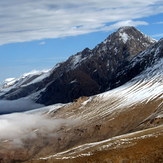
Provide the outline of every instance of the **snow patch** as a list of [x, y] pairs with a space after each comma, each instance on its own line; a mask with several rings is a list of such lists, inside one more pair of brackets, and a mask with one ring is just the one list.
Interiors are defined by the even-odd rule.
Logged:
[[57, 110], [66, 105], [68, 104], [57, 103], [59, 104], [50, 105], [45, 107], [43, 107], [36, 109], [28, 111], [25, 113], [36, 114], [41, 113], [39, 114], [46, 112], [47, 114], [53, 112], [57, 111]]
[[163, 119], [163, 114], [160, 114], [159, 116], [158, 114], [156, 118], [161, 119]]
[[105, 44], [110, 41], [107, 40], [109, 39], [106, 39], [102, 42]]
[[119, 34], [124, 44], [125, 43], [127, 42], [129, 38], [128, 33], [127, 35], [124, 31], [123, 33], [120, 32]]
[[79, 64], [87, 58], [86, 56], [84, 57], [83, 58], [82, 53], [79, 53], [71, 57], [71, 67], [69, 68], [74, 69], [79, 65]]
[[81, 54], [80, 54], [73, 56], [72, 64], [74, 68], [80, 61], [81, 59]]
[[3, 83], [1, 87], [4, 88], [10, 87], [10, 86], [14, 85], [17, 80], [18, 79], [12, 78], [7, 78], [9, 79], [5, 79], [5, 81]]
[[27, 84], [26, 84], [22, 86], [27, 86], [32, 84], [37, 83], [41, 81], [50, 76], [51, 72], [50, 70], [46, 70], [40, 73], [43, 73], [39, 75], [41, 76], [39, 76]]
[[[70, 159], [79, 157], [84, 156], [88, 156], [92, 155], [94, 151], [101, 151], [107, 149], [111, 147], [113, 147], [113, 149], [115, 149], [122, 145], [126, 145], [130, 144], [132, 145], [134, 144], [133, 140], [138, 140], [147, 138], [152, 137], [156, 137], [161, 134], [160, 132], [156, 132], [152, 134], [145, 134], [144, 136], [144, 132], [151, 130], [152, 129], [145, 129], [147, 130], [139, 131], [132, 133], [122, 135], [107, 139], [102, 141], [91, 143], [86, 144], [75, 147], [66, 151], [62, 152], [52, 155], [51, 155], [47, 157], [40, 158], [39, 160], [46, 160], [54, 158], [57, 159]], [[156, 126], [156, 130], [158, 128], [159, 129], [160, 127], [161, 126], [157, 127]], [[91, 153], [88, 149], [92, 150]], [[95, 149], [91, 149], [93, 148], [95, 148]], [[78, 154], [79, 153], [81, 154]]]
[[16, 78], [8, 78], [7, 80], [6, 78], [4, 82], [10, 82], [14, 80]]
[[86, 106], [84, 105], [87, 105], [91, 100], [92, 102], [92, 97], [90, 97], [90, 98], [82, 103], [82, 105]]
[[149, 36], [144, 34], [141, 32], [144, 36], [146, 38], [147, 38], [148, 41], [152, 43], [155, 43], [159, 40], [154, 39]]
[[76, 83], [78, 81], [76, 79], [72, 81], [71, 80], [70, 84]]
[[2, 83], [1, 87], [1, 91], [7, 92], [8, 91], [14, 88], [22, 86], [22, 84], [26, 82], [26, 81], [34, 76], [38, 76], [37, 75], [39, 76], [37, 77], [29, 83], [27, 85], [43, 80], [43, 78], [47, 77], [49, 74], [50, 70], [43, 70], [41, 71], [35, 70], [32, 71], [24, 74], [21, 77], [17, 78], [11, 78], [7, 79]]
[[114, 52], [114, 54], [117, 55], [118, 50], [116, 46], [114, 49], [115, 54]]

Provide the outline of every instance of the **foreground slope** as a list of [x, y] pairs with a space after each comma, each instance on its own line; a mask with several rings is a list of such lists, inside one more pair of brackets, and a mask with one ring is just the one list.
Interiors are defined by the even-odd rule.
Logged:
[[[129, 159], [129, 150], [132, 149], [136, 151], [140, 146], [144, 146], [136, 156], [132, 155], [134, 161], [140, 162], [139, 160], [144, 158], [148, 160], [151, 158], [151, 163], [162, 158], [162, 154], [160, 150], [163, 145], [162, 141], [163, 107], [163, 71], [162, 73], [163, 65], [163, 61], [162, 57], [163, 53], [163, 39], [138, 55], [138, 57], [133, 58], [131, 64], [129, 64], [129, 69], [130, 69], [139, 63], [143, 63], [145, 62], [144, 58], [151, 58], [148, 66], [146, 65], [144, 71], [125, 84], [109, 91], [90, 97], [82, 97], [74, 102], [59, 106], [53, 105], [34, 112], [23, 113], [15, 115], [6, 115], [6, 117], [1, 117], [3, 124], [6, 120], [8, 124], [15, 124], [17, 130], [12, 130], [12, 134], [3, 136], [0, 139], [0, 159], [2, 163], [7, 162], [17, 162], [28, 161], [33, 159], [36, 160], [42, 158], [47, 158], [51, 156], [77, 146], [78, 146], [79, 151], [73, 155], [77, 155], [80, 150], [80, 145], [87, 144], [90, 149], [89, 152], [93, 152], [93, 156], [87, 157], [86, 160], [90, 161], [92, 157], [98, 158], [96, 156], [100, 157], [99, 155], [100, 151], [95, 152], [88, 143], [91, 143], [104, 140], [111, 138], [116, 141], [118, 138], [113, 137], [141, 130], [140, 138], [146, 137], [148, 130], [150, 135], [156, 135], [148, 138], [135, 140], [134, 137], [139, 137], [139, 133], [135, 133], [127, 143], [133, 142], [131, 147], [123, 149], [123, 142], [117, 152], [108, 146], [106, 153], [106, 156], [110, 157], [113, 153], [118, 158]], [[59, 158], [61, 162], [63, 158], [68, 156], [67, 154], [63, 155], [58, 154], [62, 157]], [[24, 119], [20, 125], [14, 121], [22, 120], [20, 117]], [[105, 157], [105, 151], [101, 152], [101, 159]], [[155, 152], [148, 157], [149, 151], [155, 151]], [[0, 132], [4, 134], [5, 129], [1, 128]], [[37, 119], [37, 121], [33, 123], [30, 122], [35, 119]], [[153, 127], [155, 129], [144, 130]], [[129, 136], [128, 135], [124, 135], [125, 139]], [[146, 144], [147, 142], [151, 142], [151, 144]], [[54, 161], [56, 161], [56, 157], [54, 157]], [[71, 157], [69, 162], [72, 162]], [[123, 72], [125, 75], [125, 68]], [[113, 161], [115, 158], [113, 155]], [[50, 161], [48, 159], [44, 161]], [[16, 128], [12, 125], [14, 129]]]
[[109, 139], [99, 142], [97, 142], [81, 145], [64, 152], [58, 153], [57, 154], [46, 157], [31, 161], [28, 161], [28, 163], [83, 163], [87, 162], [94, 163], [133, 163], [131, 162], [138, 163], [162, 163], [163, 161], [163, 144], [160, 142], [163, 142], [163, 127], [161, 124], [161, 126], [153, 128], [151, 128], [147, 130], [142, 130], [138, 132], [135, 132], [131, 134], [127, 134]]

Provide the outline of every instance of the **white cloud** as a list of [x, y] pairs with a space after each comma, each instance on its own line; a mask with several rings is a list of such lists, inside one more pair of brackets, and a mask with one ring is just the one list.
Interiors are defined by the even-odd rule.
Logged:
[[43, 105], [34, 103], [33, 101], [29, 99], [21, 98], [22, 99], [14, 100], [0, 100], [0, 114], [4, 114], [8, 113], [17, 112], [30, 110], [42, 107], [43, 106], [45, 105]]
[[[114, 29], [114, 26], [120, 22], [124, 22], [130, 20], [133, 25], [145, 25], [148, 23], [137, 21], [135, 22], [132, 20], [156, 14], [163, 12], [163, 2], [159, 0], [150, 0], [146, 1], [138, 0], [123, 0], [123, 4], [121, 0], [103, 0], [99, 1], [95, 0], [84, 0], [80, 1], [72, 0], [62, 0], [58, 1], [50, 0], [27, 0], [7, 0], [3, 1], [0, 1], [0, 39], [0, 45], [8, 43], [28, 41], [35, 40], [39, 40], [49, 38], [57, 38], [69, 36], [73, 36], [92, 32], [105, 30], [109, 30]], [[114, 24], [109, 27], [105, 25], [109, 23]]]
[[153, 37], [157, 37], [155, 38], [159, 37], [163, 37], [163, 33], [158, 33], [160, 34], [155, 34], [151, 36]]
[[44, 107], [30, 111], [26, 112], [18, 113], [14, 113], [10, 114], [0, 115], [0, 141], [6, 142], [9, 141], [13, 144], [13, 147], [19, 147], [23, 145], [23, 140], [27, 138], [36, 138], [42, 136], [56, 137], [59, 136], [54, 130], [58, 130], [60, 127], [67, 126], [80, 122], [80, 119], [76, 119], [72, 120], [68, 119], [60, 119], [62, 118], [55, 119], [48, 116], [45, 113], [52, 111], [55, 111], [65, 105], [61, 104], [56, 104], [50, 106]]
[[163, 21], [159, 21], [161, 22], [157, 22], [154, 24], [163, 24]]
[[47, 42], [43, 41], [38, 44], [40, 45], [45, 45], [46, 43]]
[[[13, 139], [14, 142], [15, 140], [17, 141], [13, 143], [16, 143], [21, 142], [21, 139], [29, 137], [32, 138], [37, 137], [37, 133], [39, 133], [42, 134], [51, 134], [48, 132], [50, 132], [59, 127], [62, 125], [68, 125], [74, 123], [75, 121], [70, 120], [72, 121], [61, 119], [51, 119], [44, 116], [40, 114], [18, 113], [12, 113], [14, 114], [1, 115], [0, 118], [0, 141], [3, 140]], [[33, 132], [36, 130], [38, 132]]]
[[123, 26], [135, 26], [144, 25], [148, 25], [148, 23], [144, 21], [139, 21], [127, 20], [125, 21], [120, 21], [107, 27], [104, 27], [103, 30], [113, 30]]

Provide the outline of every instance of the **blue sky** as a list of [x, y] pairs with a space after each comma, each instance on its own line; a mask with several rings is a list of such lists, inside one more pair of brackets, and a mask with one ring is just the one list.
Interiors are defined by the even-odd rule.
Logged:
[[73, 0], [63, 0], [57, 1], [53, 0], [20, 0], [6, 0], [0, 2], [0, 71], [0, 82], [7, 78], [14, 77], [18, 77], [24, 73], [34, 70], [39, 70], [52, 68], [57, 63], [66, 60], [69, 56], [78, 52], [87, 47], [92, 48], [97, 44], [104, 40], [108, 35], [119, 28], [119, 27], [128, 25], [135, 26], [144, 33], [156, 39], [163, 37], [163, 1], [159, 0], [123, 0], [123, 5], [121, 0], [103, 0], [99, 1], [95, 0], [85, 0], [81, 1]]

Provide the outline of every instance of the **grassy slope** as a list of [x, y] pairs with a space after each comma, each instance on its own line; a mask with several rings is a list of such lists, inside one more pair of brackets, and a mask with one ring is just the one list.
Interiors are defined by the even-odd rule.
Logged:
[[130, 134], [128, 134], [117, 137], [100, 142], [87, 144], [74, 148], [71, 149], [65, 152], [59, 153], [49, 157], [39, 160], [35, 160], [27, 162], [28, 163], [162, 163], [163, 161], [163, 125], [161, 125], [161, 126], [149, 129], [144, 130]]

